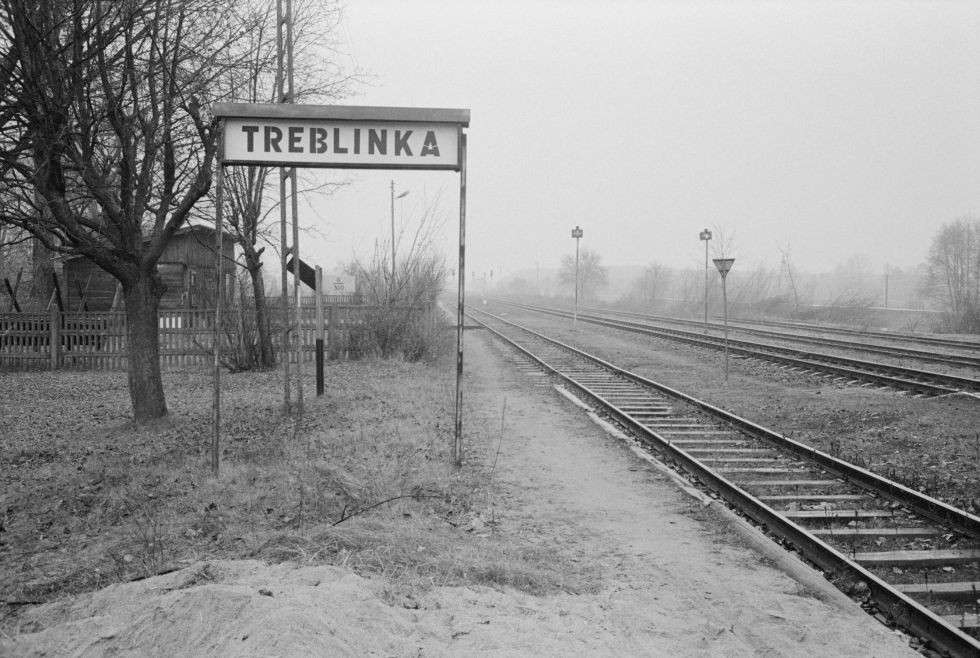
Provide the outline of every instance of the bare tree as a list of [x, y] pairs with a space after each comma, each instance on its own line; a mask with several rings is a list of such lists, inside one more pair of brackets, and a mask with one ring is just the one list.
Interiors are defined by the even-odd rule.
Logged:
[[6, 49], [0, 58], [0, 222], [27, 230], [51, 250], [63, 254], [82, 254], [120, 281], [125, 302], [130, 393], [135, 421], [141, 422], [167, 414], [159, 362], [157, 309], [165, 288], [156, 265], [172, 235], [187, 222], [196, 203], [206, 195], [211, 184], [216, 150], [216, 124], [202, 109], [213, 97], [221, 75], [236, 64], [228, 59], [231, 45], [250, 27], [242, 24], [231, 3], [214, 0], [0, 0], [0, 40]]
[[[444, 281], [447, 274], [443, 257], [436, 255], [435, 243], [445, 221], [440, 209], [442, 194], [441, 189], [430, 201], [427, 197], [421, 203], [423, 211], [409, 223], [415, 228], [410, 234], [403, 228], [394, 236], [399, 256], [394, 277], [382, 254], [388, 252], [391, 244], [387, 242], [376, 244], [370, 264], [365, 265], [361, 259], [355, 258], [347, 269], [358, 278], [358, 290], [364, 290], [368, 302], [388, 306], [417, 304], [422, 302], [421, 292], [434, 289], [429, 284], [432, 277], [424, 272], [436, 271], [440, 286]], [[434, 263], [440, 263], [439, 267], [435, 267]], [[427, 283], [419, 286], [420, 281]]]
[[650, 306], [664, 298], [671, 281], [671, 274], [669, 269], [659, 263], [652, 263], [644, 268], [643, 272], [630, 286], [629, 299], [645, 306]]
[[725, 225], [715, 228], [714, 232], [713, 239], [710, 243], [710, 249], [712, 256], [719, 258], [728, 258], [736, 251], [737, 239], [737, 233], [735, 229]]
[[[271, 167], [231, 167], [226, 173], [226, 216], [230, 231], [240, 251], [241, 267], [249, 274], [255, 313], [259, 363], [266, 368], [275, 364], [275, 359], [264, 282], [262, 257], [268, 244], [276, 240], [273, 217], [279, 203], [266, 204]], [[358, 76], [345, 74], [336, 64], [334, 39], [340, 22], [340, 6], [335, 0], [293, 0], [292, 7], [294, 102], [325, 102], [345, 96]], [[228, 100], [242, 102], [278, 102], [277, 40], [275, 3], [253, 0], [242, 5], [242, 10], [250, 13], [252, 29], [238, 45], [243, 54], [243, 65], [226, 78]], [[320, 183], [307, 186], [309, 192], [330, 193], [339, 183]]]
[[358, 290], [363, 292], [366, 302], [377, 306], [366, 317], [363, 325], [351, 333], [351, 352], [361, 355], [374, 353], [384, 358], [400, 353], [410, 360], [422, 359], [431, 353], [438, 339], [439, 332], [433, 323], [436, 301], [445, 286], [449, 271], [445, 259], [435, 248], [436, 237], [445, 220], [439, 211], [440, 193], [432, 201], [422, 203], [425, 209], [420, 217], [411, 223], [416, 227], [407, 240], [404, 230], [396, 238], [405, 248], [399, 249], [399, 258], [394, 277], [385, 255], [388, 250], [385, 245], [376, 245], [369, 264], [355, 258], [346, 269], [356, 277]]
[[943, 225], [932, 241], [927, 261], [927, 291], [944, 305], [950, 317], [951, 328], [961, 331], [980, 332], [980, 220], [972, 217], [963, 217]]
[[[601, 254], [587, 247], [582, 249], [579, 255], [578, 270], [578, 280], [580, 299], [587, 301], [594, 301], [598, 296], [599, 291], [608, 285], [608, 269], [602, 265]], [[576, 260], [574, 255], [567, 255], [562, 258], [559, 274], [559, 279], [562, 284], [574, 286], [576, 279]]]
[[729, 303], [733, 306], [739, 305], [750, 306], [763, 303], [770, 299], [774, 282], [776, 277], [772, 271], [764, 267], [748, 268], [744, 262], [743, 267], [738, 270], [740, 276], [729, 281]]
[[704, 298], [704, 272], [700, 270], [687, 269], [678, 272], [678, 276], [675, 284], [679, 298], [679, 303], [682, 308], [688, 311], [695, 311], [703, 308]]
[[780, 275], [780, 280], [783, 271], [786, 272], [794, 302], [794, 312], [799, 314], [799, 295], [796, 282], [796, 277], [794, 277], [794, 268], [791, 259], [788, 246], [787, 248], [778, 248], [782, 257]]

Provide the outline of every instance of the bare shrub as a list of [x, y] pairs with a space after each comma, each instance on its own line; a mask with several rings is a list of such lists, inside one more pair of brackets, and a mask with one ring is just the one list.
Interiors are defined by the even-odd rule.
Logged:
[[943, 313], [939, 322], [939, 331], [946, 333], [965, 333], [980, 334], [980, 307], [976, 307], [970, 304], [963, 304], [957, 312], [947, 311]]
[[244, 372], [262, 367], [258, 328], [254, 304], [246, 304], [244, 299], [230, 312], [222, 317], [222, 331], [223, 341], [221, 356], [221, 364], [231, 372]]
[[871, 296], [851, 290], [842, 293], [827, 304], [819, 306], [812, 306], [801, 308], [798, 318], [804, 320], [811, 320], [860, 326], [868, 326], [874, 314], [875, 299]]
[[348, 267], [348, 271], [357, 277], [357, 289], [363, 291], [364, 303], [374, 306], [361, 323], [350, 329], [349, 348], [351, 358], [375, 357], [388, 358], [399, 356], [408, 361], [419, 361], [435, 357], [446, 334], [441, 331], [436, 301], [445, 288], [448, 272], [444, 257], [434, 252], [433, 245], [438, 222], [434, 221], [436, 203], [425, 212], [407, 250], [395, 267], [383, 260], [377, 249], [369, 265], [355, 259]]
[[448, 334], [439, 329], [438, 312], [434, 300], [427, 300], [418, 305], [383, 304], [369, 311], [362, 322], [350, 328], [348, 348], [351, 358], [361, 358], [372, 357], [389, 358], [400, 356], [407, 361], [418, 361], [434, 358], [442, 341]]
[[[247, 273], [240, 272], [238, 278], [239, 293], [237, 303], [224, 307], [220, 320], [220, 333], [221, 349], [219, 360], [222, 366], [230, 372], [235, 373], [267, 368], [263, 361], [255, 302], [250, 293], [251, 289], [250, 281]], [[206, 353], [213, 356], [213, 346], [196, 342], [197, 346]], [[208, 304], [213, 308], [213, 297], [208, 300]]]

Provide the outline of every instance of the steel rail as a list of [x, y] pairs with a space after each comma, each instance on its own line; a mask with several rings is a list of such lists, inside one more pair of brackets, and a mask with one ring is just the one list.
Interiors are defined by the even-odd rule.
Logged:
[[[644, 425], [628, 412], [610, 402], [603, 396], [545, 361], [531, 351], [470, 314], [471, 318], [573, 390], [596, 402], [621, 425], [629, 429], [647, 445], [667, 457], [752, 519], [789, 544], [804, 557], [828, 572], [847, 575], [853, 582], [862, 581], [868, 585], [872, 599], [880, 609], [887, 611], [906, 628], [956, 656], [980, 656], [980, 643], [933, 612], [823, 541], [672, 443], [669, 439]], [[747, 433], [782, 447], [817, 464], [826, 471], [862, 487], [900, 501], [927, 517], [951, 525], [973, 537], [980, 535], [980, 518], [797, 442], [686, 394], [625, 370], [600, 358], [510, 321], [478, 309], [480, 313], [590, 362], [607, 371], [686, 403]]]
[[[730, 324], [728, 329], [743, 333], [778, 340], [836, 347], [843, 349], [866, 352], [899, 358], [911, 358], [917, 360], [976, 369], [980, 365], [980, 356], [973, 356], [953, 354], [946, 354], [918, 349], [877, 344], [862, 343], [855, 341], [790, 333]], [[698, 321], [596, 307], [585, 307], [599, 314], [607, 314], [637, 318], [650, 322], [702, 327], [705, 323]], [[723, 326], [716, 323], [709, 323], [709, 329], [722, 330]]]
[[[969, 378], [822, 353], [804, 351], [800, 349], [767, 345], [729, 338], [727, 342], [731, 353], [753, 358], [778, 362], [805, 369], [826, 371], [846, 378], [854, 378], [927, 395], [946, 395], [964, 391], [980, 391], [980, 380]], [[578, 318], [583, 321], [620, 330], [675, 340], [698, 346], [721, 349], [725, 342], [723, 338], [677, 329], [659, 327], [623, 320], [616, 320], [579, 313]], [[570, 317], [566, 311], [509, 302], [500, 303], [530, 311], [565, 317]]]
[[980, 350], [980, 341], [967, 339], [944, 338], [900, 332], [889, 332], [852, 329], [822, 325], [811, 323], [786, 321], [770, 319], [764, 320], [741, 318], [729, 319], [730, 323], [734, 322], [740, 324], [761, 324], [771, 326], [781, 326], [798, 330], [848, 335], [865, 336], [895, 341], [901, 341], [949, 347], [970, 350]]

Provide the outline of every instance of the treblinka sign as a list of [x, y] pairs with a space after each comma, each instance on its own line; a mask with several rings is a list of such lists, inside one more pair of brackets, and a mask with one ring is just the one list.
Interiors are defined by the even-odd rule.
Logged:
[[461, 129], [469, 124], [469, 111], [452, 109], [293, 105], [289, 104], [229, 104], [215, 105], [216, 115], [225, 117], [223, 163], [228, 164], [348, 168], [460, 170]]
[[[460, 176], [459, 255], [457, 309], [456, 399], [454, 425], [453, 462], [460, 466], [462, 457], [462, 412], [465, 245], [466, 173], [467, 137], [463, 130], [469, 126], [470, 111], [466, 109], [304, 105], [290, 103], [270, 104], [218, 103], [213, 106], [214, 116], [222, 121], [216, 180], [216, 252], [219, 264], [222, 252], [220, 243], [223, 202], [224, 168], [230, 165], [280, 167], [283, 301], [288, 299], [286, 288], [286, 253], [294, 257], [293, 275], [299, 281], [303, 275], [299, 258], [295, 168], [305, 167], [377, 169], [416, 169], [457, 171]], [[214, 474], [218, 473], [220, 412], [219, 361], [220, 345], [216, 333], [214, 355], [215, 401], [213, 407], [212, 463]], [[285, 199], [286, 182], [291, 175], [293, 190], [293, 246], [287, 246]], [[287, 351], [283, 363], [286, 382], [285, 397], [288, 410], [289, 357]], [[288, 349], [288, 321], [284, 321], [283, 349]], [[297, 285], [295, 323], [299, 322], [299, 297]], [[337, 277], [333, 285], [346, 288], [346, 282]]]

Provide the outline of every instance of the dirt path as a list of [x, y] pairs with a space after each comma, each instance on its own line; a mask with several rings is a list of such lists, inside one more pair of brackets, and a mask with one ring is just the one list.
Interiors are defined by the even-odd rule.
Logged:
[[564, 636], [570, 649], [613, 655], [769, 655], [776, 656], [831, 655], [877, 656], [917, 655], [897, 636], [869, 618], [856, 604], [841, 605], [839, 596], [822, 600], [781, 571], [765, 565], [760, 555], [738, 545], [737, 540], [695, 501], [594, 424], [574, 404], [554, 405], [556, 394], [550, 387], [534, 387], [535, 377], [516, 373], [481, 339], [471, 339], [466, 349], [473, 378], [470, 407], [497, 411], [497, 425], [506, 399], [505, 429], [497, 467], [499, 481], [511, 495], [503, 528], [535, 526], [602, 566], [606, 588], [595, 596], [559, 597], [549, 605], [576, 619], [575, 623], [540, 625]]
[[140, 582], [121, 585], [33, 610], [37, 631], [0, 641], [0, 655], [215, 655], [543, 656], [572, 655], [720, 656], [916, 656], [901, 637], [873, 621], [856, 605], [794, 580], [749, 549], [707, 509], [609, 435], [570, 402], [555, 404], [557, 393], [540, 378], [516, 372], [480, 334], [467, 334], [466, 438], [474, 455], [498, 460], [488, 498], [489, 524], [483, 530], [503, 542], [510, 536], [529, 540], [595, 572], [595, 593], [539, 597], [482, 587], [440, 587], [419, 598], [417, 610], [382, 604], [374, 583], [336, 567], [267, 566], [258, 562], [215, 562]]

